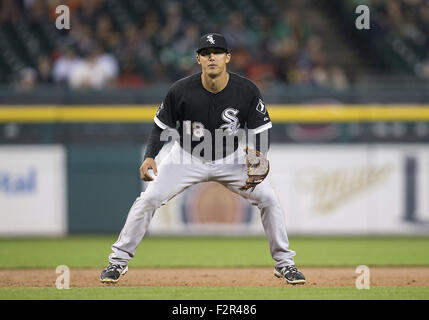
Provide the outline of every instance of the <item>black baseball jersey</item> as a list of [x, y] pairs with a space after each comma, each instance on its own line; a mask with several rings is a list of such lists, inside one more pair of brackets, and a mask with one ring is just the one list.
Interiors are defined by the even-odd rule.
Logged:
[[[180, 135], [180, 143], [183, 148], [184, 135], [188, 134], [192, 136], [191, 143], [192, 150], [186, 150], [191, 153], [195, 146], [202, 142], [204, 138], [202, 135], [203, 129], [209, 130], [212, 138], [212, 159], [215, 159], [215, 129], [229, 130], [234, 133], [237, 128], [252, 130], [255, 135], [272, 127], [271, 121], [259, 90], [252, 81], [236, 74], [229, 72], [229, 79], [227, 85], [221, 92], [211, 93], [203, 87], [201, 79], [201, 72], [182, 79], [174, 83], [169, 90], [159, 108], [154, 119], [155, 123], [162, 129], [172, 128], [177, 129]], [[238, 138], [233, 149], [238, 148]], [[204, 156], [203, 152], [199, 155]], [[223, 156], [227, 155], [224, 151]]]

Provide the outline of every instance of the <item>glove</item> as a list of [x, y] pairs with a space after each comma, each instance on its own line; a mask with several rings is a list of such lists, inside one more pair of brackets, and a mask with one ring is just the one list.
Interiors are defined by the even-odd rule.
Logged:
[[255, 188], [255, 187], [265, 179], [269, 172], [269, 162], [267, 158], [263, 154], [256, 150], [249, 150], [247, 146], [245, 150], [246, 154], [247, 171], [248, 177], [245, 185], [239, 188], [241, 190], [247, 190], [252, 188], [251, 193]]

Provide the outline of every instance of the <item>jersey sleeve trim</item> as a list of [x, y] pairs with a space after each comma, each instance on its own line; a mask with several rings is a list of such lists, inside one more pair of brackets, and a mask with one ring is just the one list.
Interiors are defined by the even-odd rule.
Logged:
[[272, 123], [270, 122], [267, 123], [254, 129], [250, 129], [251, 133], [254, 134], [258, 134], [268, 129], [272, 128]]
[[154, 118], [154, 122], [162, 129], [164, 130], [168, 128], [168, 126], [166, 125], [155, 116]]

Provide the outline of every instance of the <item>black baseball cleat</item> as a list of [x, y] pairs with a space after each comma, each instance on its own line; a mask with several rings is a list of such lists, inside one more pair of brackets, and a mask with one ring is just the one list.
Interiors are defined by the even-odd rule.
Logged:
[[125, 274], [128, 270], [128, 266], [122, 266], [115, 264], [110, 263], [101, 273], [100, 277], [100, 281], [103, 283], [115, 283], [119, 281], [120, 276]]
[[274, 275], [279, 278], [285, 278], [287, 283], [295, 285], [298, 284], [305, 284], [306, 280], [304, 276], [295, 266], [296, 265], [288, 265], [290, 266], [286, 266], [279, 268], [276, 267], [274, 270]]

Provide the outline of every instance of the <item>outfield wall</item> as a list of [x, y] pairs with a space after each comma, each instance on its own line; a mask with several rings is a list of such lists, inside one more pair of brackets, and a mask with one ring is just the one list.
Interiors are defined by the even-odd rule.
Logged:
[[291, 233], [318, 234], [404, 234], [429, 233], [429, 147], [420, 145], [400, 144], [395, 145], [374, 144], [370, 145], [316, 145], [296, 146], [274, 145], [269, 153], [273, 170], [271, 180], [274, 188], [278, 191], [282, 204], [286, 210], [289, 229]]
[[[290, 234], [339, 234], [344, 235], [377, 234], [429, 234], [429, 147], [418, 145], [388, 145], [384, 144], [362, 145], [297, 145], [275, 144], [270, 148], [269, 156], [271, 167], [268, 178], [275, 191], [286, 214], [286, 224]], [[217, 184], [207, 183], [192, 187], [160, 209], [151, 226], [151, 233], [203, 233], [207, 230], [217, 233], [241, 233], [264, 234], [259, 216], [259, 211], [240, 198]]]
[[[293, 105], [269, 107], [273, 125], [273, 143], [269, 156], [272, 165], [269, 178], [285, 210], [289, 234], [428, 234], [429, 206], [429, 158], [428, 143], [429, 105], [378, 105], [338, 107]], [[87, 233], [119, 233], [125, 221], [130, 206], [146, 185], [140, 180], [138, 170], [142, 160], [143, 146], [157, 108], [140, 106], [2, 106], [0, 110], [0, 130], [2, 142], [0, 149], [0, 235], [47, 235]], [[234, 235], [263, 234], [258, 211], [243, 200], [215, 183], [205, 183], [190, 188], [158, 210], [150, 228], [150, 234], [225, 234]], [[19, 143], [32, 140], [32, 144]], [[133, 128], [129, 132], [123, 128]]]
[[[383, 144], [361, 145], [335, 145], [329, 144], [301, 145], [273, 144], [269, 153], [271, 168], [269, 179], [285, 211], [289, 234], [429, 234], [429, 147], [422, 145], [389, 145]], [[0, 148], [0, 235], [59, 235], [69, 233], [118, 233], [125, 221], [128, 210], [135, 199], [147, 186], [139, 180], [138, 171], [143, 149], [123, 146], [107, 147], [71, 146], [67, 149], [62, 146], [4, 146]], [[191, 187], [159, 209], [150, 227], [150, 234], [263, 234], [258, 210], [240, 197], [232, 193], [217, 183], [203, 183]], [[166, 145], [163, 154], [169, 149]]]
[[0, 235], [63, 235], [67, 233], [67, 190], [65, 149], [62, 145], [42, 146], [0, 146]]

